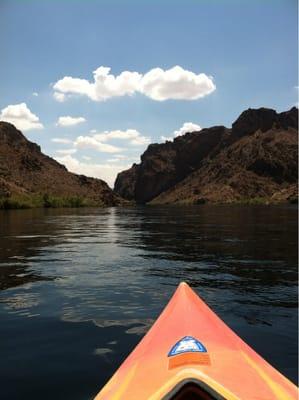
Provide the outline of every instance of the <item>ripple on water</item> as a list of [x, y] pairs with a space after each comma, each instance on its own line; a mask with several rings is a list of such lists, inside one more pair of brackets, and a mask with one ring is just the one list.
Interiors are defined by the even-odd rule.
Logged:
[[[187, 281], [214, 310], [239, 334], [280, 370], [293, 380], [297, 380], [297, 227], [296, 223], [297, 211], [294, 207], [199, 206], [195, 207], [141, 207], [122, 209], [34, 210], [6, 214], [0, 212], [0, 312], [1, 321], [0, 342], [4, 343], [0, 371], [7, 381], [5, 388], [11, 400], [26, 396], [31, 399], [40, 398], [41, 391], [55, 397], [50, 381], [60, 382], [61, 391], [68, 390], [67, 398], [77, 399], [90, 398], [108, 378], [151, 326], [180, 281]], [[17, 378], [15, 365], [23, 367], [25, 379]], [[17, 386], [18, 393], [8, 392]], [[18, 385], [11, 385], [12, 380]]]

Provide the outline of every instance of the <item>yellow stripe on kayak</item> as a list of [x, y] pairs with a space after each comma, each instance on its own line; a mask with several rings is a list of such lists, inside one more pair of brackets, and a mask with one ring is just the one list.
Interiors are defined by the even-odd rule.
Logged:
[[248, 363], [261, 377], [268, 385], [272, 391], [275, 396], [276, 400], [291, 400], [294, 398], [290, 396], [289, 396], [283, 388], [266, 374], [248, 355], [242, 352], [243, 357], [245, 358]]
[[198, 370], [194, 368], [186, 368], [180, 371], [172, 378], [163, 385], [155, 394], [151, 396], [148, 400], [160, 400], [173, 389], [176, 385], [185, 380], [192, 378], [197, 380], [206, 384], [217, 393], [221, 395], [228, 400], [240, 400], [240, 398], [236, 396], [213, 380], [205, 374]]
[[[122, 397], [129, 385], [133, 378], [135, 374], [136, 366], [137, 368], [137, 363], [134, 364], [129, 370], [125, 377], [124, 377], [122, 382], [118, 385], [117, 390], [110, 399], [113, 400], [121, 400], [124, 398]], [[102, 389], [102, 395], [106, 395], [106, 391], [108, 392], [110, 387], [108, 384]]]

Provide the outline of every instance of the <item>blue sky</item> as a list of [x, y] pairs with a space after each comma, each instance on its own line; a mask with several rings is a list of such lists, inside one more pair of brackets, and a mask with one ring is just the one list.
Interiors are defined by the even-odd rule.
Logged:
[[[265, 106], [281, 111], [291, 108], [298, 101], [297, 60], [297, 0], [206, 0], [164, 1], [36, 0], [26, 1], [0, 0], [0, 50], [2, 55], [0, 66], [0, 107], [2, 118], [16, 122], [28, 138], [40, 144], [44, 152], [58, 159], [73, 171], [103, 178], [112, 185], [116, 173], [137, 161], [149, 142], [162, 142], [161, 136], [171, 137], [184, 131], [179, 129], [187, 122], [191, 126], [207, 127], [218, 124], [230, 125], [244, 109]], [[116, 85], [107, 80], [101, 83], [109, 75], [119, 76], [124, 71], [136, 72], [135, 80], [127, 87], [127, 78]], [[101, 66], [112, 68], [109, 72], [101, 70], [96, 86], [92, 73]], [[67, 126], [58, 123], [59, 117], [71, 117], [76, 119], [62, 120]], [[56, 143], [53, 139], [66, 139], [67, 143]], [[175, 88], [171, 80], [173, 76], [179, 82]], [[54, 98], [54, 92], [60, 93], [60, 102]], [[154, 78], [151, 70], [159, 68]], [[68, 75], [71, 81], [60, 81]], [[180, 66], [179, 70], [171, 70], [175, 66]], [[77, 78], [86, 80], [77, 82]]]

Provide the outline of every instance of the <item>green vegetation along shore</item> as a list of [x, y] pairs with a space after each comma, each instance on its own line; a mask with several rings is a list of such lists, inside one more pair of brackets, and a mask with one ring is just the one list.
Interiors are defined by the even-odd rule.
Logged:
[[45, 194], [43, 195], [16, 195], [11, 197], [5, 198], [0, 198], [0, 209], [17, 209], [40, 208], [68, 208], [89, 207], [93, 207], [95, 206], [100, 207], [105, 205], [102, 203], [97, 203], [91, 200], [76, 196], [71, 197], [67, 196], [54, 196]]
[[[0, 197], [0, 209], [6, 210], [13, 209], [47, 208], [69, 208], [92, 207], [104, 207], [108, 205], [102, 202], [98, 202], [78, 196], [56, 196], [45, 194], [41, 195], [19, 195], [3, 198]], [[282, 203], [286, 203], [297, 204], [297, 198], [293, 198], [286, 201], [275, 201], [275, 200], [263, 197], [257, 197], [253, 198], [243, 198], [239, 200], [235, 200], [230, 202], [225, 201], [216, 203], [203, 201], [185, 202], [172, 203], [172, 205], [183, 206], [189, 205], [220, 204], [228, 204], [235, 205], [233, 204], [246, 205], [268, 205]], [[124, 205], [134, 205], [134, 202], [127, 201]], [[148, 204], [153, 206], [156, 204]]]

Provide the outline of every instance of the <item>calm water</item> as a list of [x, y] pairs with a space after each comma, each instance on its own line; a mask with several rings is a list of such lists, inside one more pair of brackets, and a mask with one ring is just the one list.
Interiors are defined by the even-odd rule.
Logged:
[[160, 208], [156, 207], [62, 210], [16, 210], [0, 212], [0, 365], [1, 399], [91, 399], [135, 346], [166, 304], [178, 283], [183, 280], [189, 282], [208, 304], [246, 341], [277, 368], [295, 382], [297, 377], [297, 209], [293, 206], [199, 206]]

